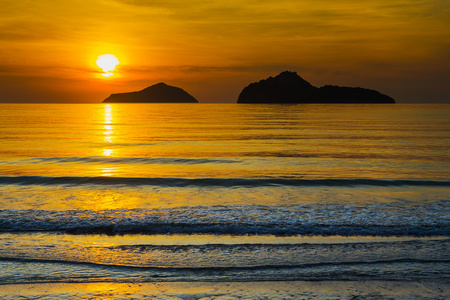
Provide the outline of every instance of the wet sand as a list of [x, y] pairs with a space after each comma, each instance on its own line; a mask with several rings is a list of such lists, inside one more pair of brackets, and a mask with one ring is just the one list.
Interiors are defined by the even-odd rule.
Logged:
[[392, 281], [295, 281], [282, 282], [273, 281], [269, 282], [178, 282], [152, 283], [56, 283], [12, 285], [0, 285], [0, 299], [33, 299], [37, 298], [52, 299], [179, 299], [185, 300], [204, 299], [450, 299], [450, 282], [426, 281], [422, 282]]

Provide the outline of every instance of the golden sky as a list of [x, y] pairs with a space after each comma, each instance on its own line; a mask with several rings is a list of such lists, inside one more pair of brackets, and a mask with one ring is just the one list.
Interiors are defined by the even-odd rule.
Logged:
[[[315, 86], [330, 84], [371, 88], [391, 96], [399, 102], [450, 102], [450, 0], [296, 0], [267, 1], [263, 0], [67, 0], [0, 0], [0, 102], [86, 102], [99, 103], [111, 93], [140, 90], [161, 81], [182, 88], [202, 102], [235, 102], [241, 90], [250, 83], [275, 75], [285, 70], [294, 71]], [[120, 61], [112, 77], [105, 78], [95, 62], [100, 54], [114, 54]]]

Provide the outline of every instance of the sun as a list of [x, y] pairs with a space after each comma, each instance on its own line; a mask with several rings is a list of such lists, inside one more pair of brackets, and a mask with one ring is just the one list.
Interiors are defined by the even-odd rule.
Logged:
[[101, 68], [101, 69], [105, 72], [101, 75], [105, 77], [110, 77], [114, 75], [111, 71], [113, 71], [120, 62], [116, 56], [111, 54], [105, 54], [98, 56], [98, 57], [96, 61], [97, 66]]

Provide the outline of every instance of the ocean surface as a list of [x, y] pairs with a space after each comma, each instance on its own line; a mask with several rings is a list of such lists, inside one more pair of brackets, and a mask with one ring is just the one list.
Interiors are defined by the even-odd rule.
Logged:
[[199, 282], [325, 280], [429, 280], [450, 283], [450, 105], [272, 105], [218, 104], [0, 104], [0, 284], [122, 282]]

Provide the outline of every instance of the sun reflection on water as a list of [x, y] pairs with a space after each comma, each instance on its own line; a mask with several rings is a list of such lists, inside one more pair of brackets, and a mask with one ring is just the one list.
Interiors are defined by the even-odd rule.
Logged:
[[[103, 134], [104, 138], [103, 140], [105, 144], [102, 154], [105, 157], [113, 157], [115, 150], [113, 147], [113, 143], [115, 138], [114, 132], [113, 119], [113, 110], [111, 104], [106, 104], [104, 107], [104, 111], [103, 115], [104, 119], [104, 129]], [[101, 176], [113, 176], [116, 171], [116, 167], [109, 166], [107, 167], [101, 168]]]
[[114, 150], [112, 149], [103, 149], [103, 156], [112, 156]]
[[[113, 120], [112, 108], [110, 104], [106, 104], [104, 108], [104, 129], [103, 133], [104, 137], [104, 142], [108, 144], [112, 144], [114, 140], [114, 128], [112, 124]], [[103, 154], [105, 156], [111, 156], [114, 151], [115, 150], [110, 147], [108, 147], [104, 149]]]
[[104, 141], [108, 143], [112, 143], [113, 137], [113, 126], [111, 125], [104, 125], [104, 130], [105, 128], [104, 135]]
[[116, 173], [116, 168], [114, 167], [106, 167], [101, 169], [102, 173], [102, 176], [110, 176], [114, 175], [115, 171]]
[[112, 122], [112, 108], [110, 104], [106, 104], [104, 107], [104, 122], [107, 124], [111, 124]]

